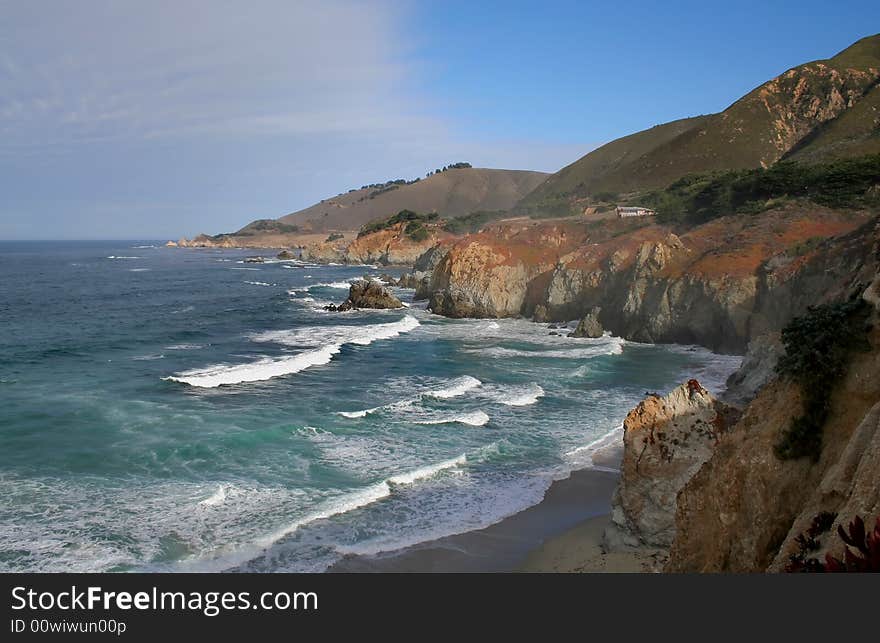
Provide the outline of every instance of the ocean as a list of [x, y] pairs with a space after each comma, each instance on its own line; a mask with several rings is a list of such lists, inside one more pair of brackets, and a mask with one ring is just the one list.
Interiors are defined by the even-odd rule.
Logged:
[[741, 360], [695, 347], [638, 344], [613, 337], [574, 339], [527, 320], [450, 320], [428, 313], [410, 290], [393, 289], [409, 306], [403, 310], [326, 313], [323, 304], [344, 301], [350, 281], [363, 275], [400, 274], [402, 270], [362, 266], [324, 266], [293, 261], [243, 262], [258, 251], [164, 248], [160, 242], [0, 242], [0, 560], [0, 571], [322, 571], [347, 554], [371, 554], [487, 526], [540, 501], [551, 482], [590, 465], [596, 449], [619, 442], [624, 415], [650, 390], [664, 392], [692, 376], [716, 392]]

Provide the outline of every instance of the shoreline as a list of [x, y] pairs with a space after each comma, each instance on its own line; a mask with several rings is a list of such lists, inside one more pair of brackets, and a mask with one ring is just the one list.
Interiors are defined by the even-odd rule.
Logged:
[[614, 444], [610, 449], [596, 452], [593, 458], [594, 466], [571, 471], [568, 477], [553, 481], [540, 502], [486, 527], [428, 541], [396, 550], [367, 555], [349, 555], [329, 567], [327, 573], [426, 573], [497, 572], [639, 572], [652, 570], [651, 552], [637, 551], [617, 552], [607, 556], [601, 549], [602, 536], [610, 518], [612, 495], [619, 479], [618, 465], [622, 454], [622, 445]]

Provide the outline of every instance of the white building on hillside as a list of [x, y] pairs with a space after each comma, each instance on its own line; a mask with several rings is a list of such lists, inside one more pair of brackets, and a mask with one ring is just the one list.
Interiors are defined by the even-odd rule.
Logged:
[[645, 207], [637, 206], [619, 206], [616, 208], [617, 216], [620, 218], [647, 216], [652, 216], [657, 214], [654, 210]]

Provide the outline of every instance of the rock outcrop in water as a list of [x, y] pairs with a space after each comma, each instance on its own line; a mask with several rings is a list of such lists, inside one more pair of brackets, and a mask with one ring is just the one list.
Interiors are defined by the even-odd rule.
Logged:
[[600, 309], [597, 307], [585, 315], [580, 321], [574, 331], [568, 334], [569, 337], [582, 338], [598, 338], [604, 335], [604, 330], [598, 318]]
[[369, 309], [394, 309], [403, 307], [402, 302], [396, 297], [380, 281], [369, 279], [363, 279], [355, 282], [351, 285], [348, 298], [338, 306], [332, 305], [325, 307], [326, 310], [343, 312], [348, 310], [364, 308]]
[[718, 440], [736, 418], [736, 411], [718, 400], [695, 380], [690, 380], [663, 397], [656, 394], [650, 395], [628, 414], [624, 422], [624, 453], [621, 465], [621, 477], [612, 502], [612, 527], [606, 532], [606, 542], [613, 548], [620, 545], [647, 546], [666, 549], [672, 544], [675, 534], [676, 497], [681, 489], [711, 456]]

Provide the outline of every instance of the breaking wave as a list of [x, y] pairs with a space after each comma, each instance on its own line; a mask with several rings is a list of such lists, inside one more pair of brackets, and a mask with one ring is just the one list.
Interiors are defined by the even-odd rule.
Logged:
[[501, 390], [491, 395], [491, 399], [505, 405], [518, 407], [531, 405], [536, 403], [545, 393], [544, 389], [536, 383], [532, 383], [523, 387], [505, 387]]
[[471, 353], [476, 353], [494, 358], [508, 358], [513, 357], [571, 359], [587, 359], [601, 356], [616, 355], [622, 355], [624, 340], [617, 338], [612, 338], [612, 340], [588, 346], [579, 345], [576, 347], [546, 350], [532, 350], [514, 349], [502, 347], [494, 347], [474, 349], [465, 349]]
[[448, 387], [429, 391], [423, 393], [424, 396], [442, 399], [447, 399], [460, 396], [477, 387], [481, 386], [482, 382], [476, 378], [466, 375], [452, 381]]
[[[266, 380], [299, 372], [313, 366], [324, 365], [330, 362], [334, 355], [338, 354], [344, 344], [368, 345], [374, 341], [392, 338], [418, 327], [419, 323], [415, 318], [407, 316], [396, 322], [363, 326], [341, 327], [349, 330], [347, 335], [337, 334], [331, 337], [330, 341], [310, 350], [304, 351], [295, 355], [271, 358], [263, 358], [253, 362], [235, 365], [221, 364], [182, 372], [162, 379], [183, 383], [196, 387], [209, 388]], [[255, 341], [272, 341], [284, 344], [290, 341], [290, 334], [298, 331], [273, 331], [251, 337]]]
[[415, 421], [415, 424], [428, 425], [433, 425], [459, 423], [474, 426], [483, 426], [489, 422], [490, 418], [485, 412], [479, 410], [471, 412], [454, 414], [433, 419]]
[[293, 533], [300, 528], [316, 521], [326, 519], [361, 508], [388, 497], [392, 494], [395, 487], [410, 485], [432, 477], [444, 471], [462, 466], [467, 463], [467, 455], [463, 455], [435, 464], [422, 467], [400, 474], [391, 476], [380, 482], [365, 488], [344, 494], [327, 502], [302, 518], [256, 541], [257, 546], [264, 549]]

